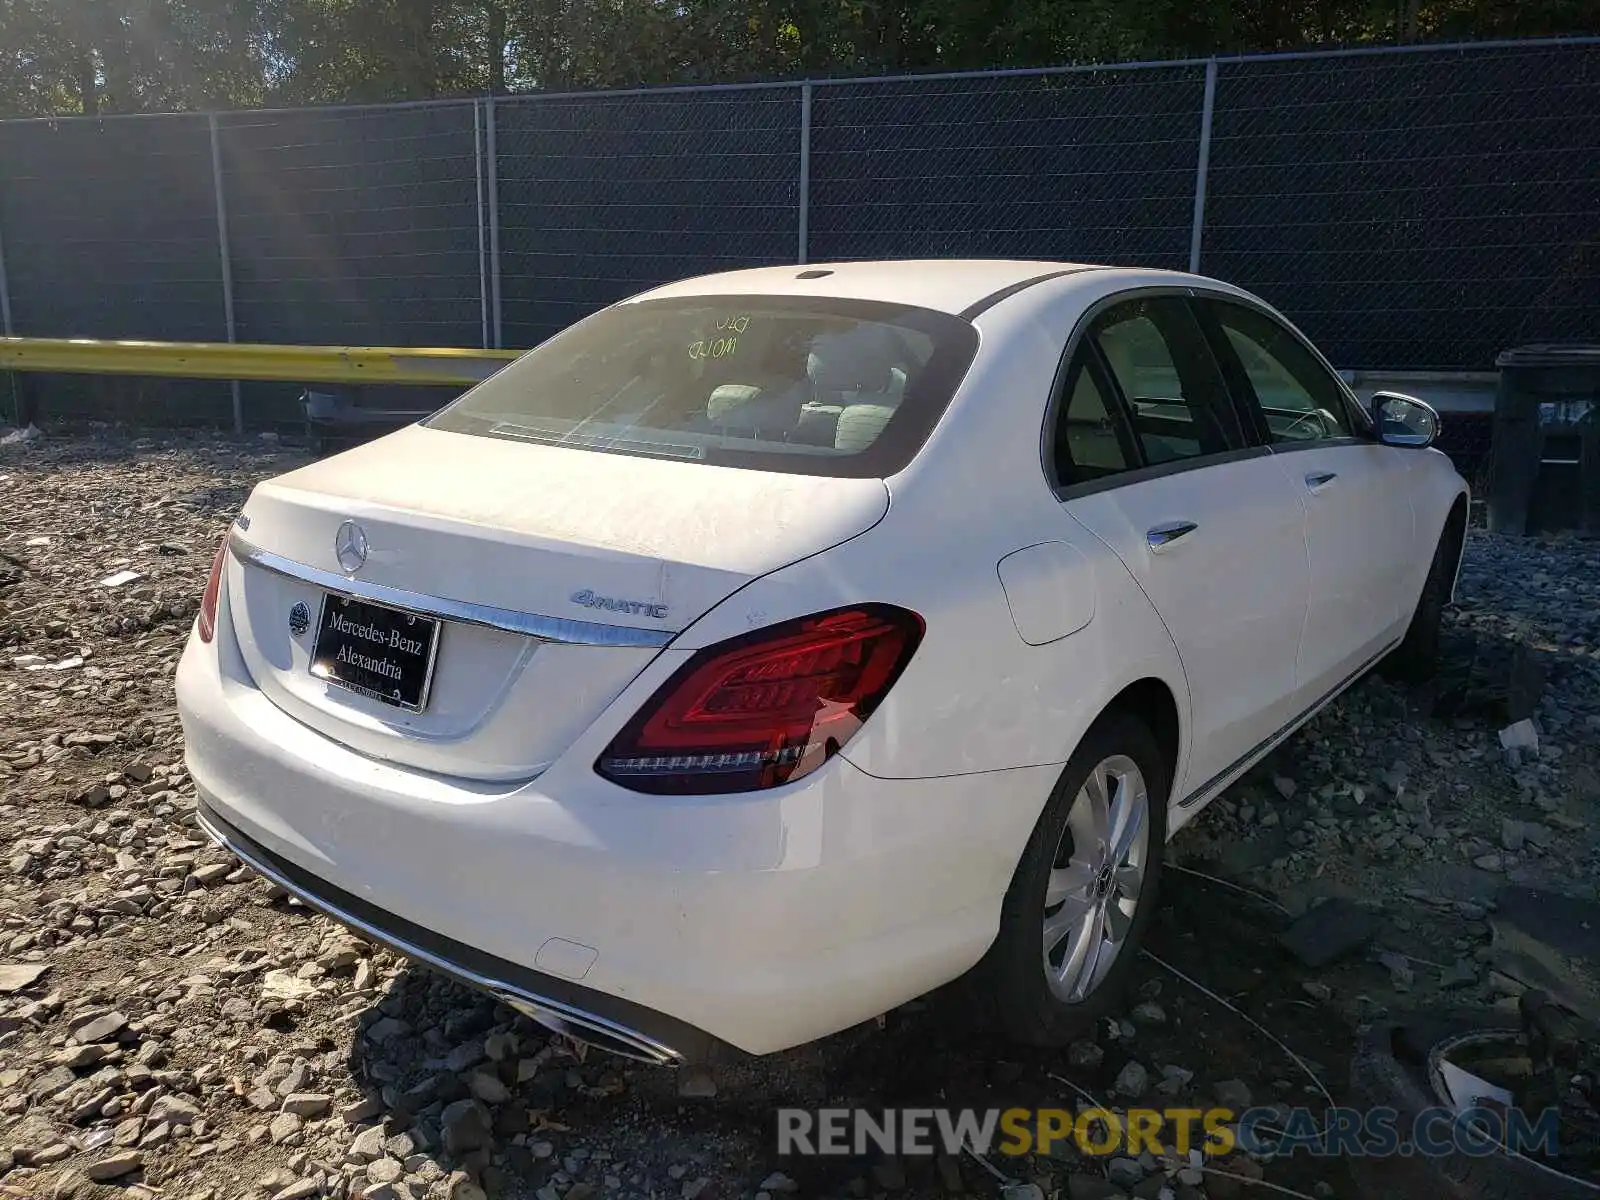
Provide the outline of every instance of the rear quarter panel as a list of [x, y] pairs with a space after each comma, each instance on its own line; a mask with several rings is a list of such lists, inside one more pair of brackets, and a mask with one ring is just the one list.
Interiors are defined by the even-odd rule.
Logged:
[[[1033, 305], [1001, 304], [978, 321], [983, 345], [962, 387], [922, 451], [906, 470], [889, 480], [890, 511], [877, 526], [848, 541], [754, 581], [695, 623], [675, 644], [695, 648], [787, 618], [866, 600], [897, 604], [921, 614], [927, 633], [901, 680], [843, 755], [863, 771], [884, 778], [929, 778], [1065, 763], [1088, 727], [1122, 688], [1146, 676], [1163, 680], [1177, 699], [1181, 726], [1187, 728], [1187, 688], [1175, 647], [1155, 611], [1114, 553], [1064, 511], [1045, 478], [1040, 449], [1044, 414], [1066, 336], [1086, 300], [1068, 290]], [[1027, 644], [1008, 603], [998, 564], [1009, 554], [1050, 541], [1071, 547], [1056, 560], [1073, 566], [1070, 578], [1038, 581], [1040, 588], [1089, 594], [1073, 602], [1064, 630], [1092, 613], [1079, 629], [1043, 644]], [[1175, 776], [1181, 780], [1187, 746], [1181, 748]]]

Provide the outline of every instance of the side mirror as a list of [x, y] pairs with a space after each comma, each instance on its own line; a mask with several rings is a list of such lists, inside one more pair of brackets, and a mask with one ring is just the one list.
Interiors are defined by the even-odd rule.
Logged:
[[1387, 446], [1421, 449], [1431, 446], [1437, 438], [1440, 426], [1438, 414], [1429, 404], [1415, 397], [1393, 392], [1378, 391], [1371, 398], [1371, 416], [1380, 442]]

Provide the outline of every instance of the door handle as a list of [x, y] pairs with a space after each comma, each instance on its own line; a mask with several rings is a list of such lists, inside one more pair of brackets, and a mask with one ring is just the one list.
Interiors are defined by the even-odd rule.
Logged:
[[1151, 552], [1160, 552], [1176, 541], [1198, 528], [1195, 523], [1186, 521], [1175, 521], [1161, 524], [1147, 530], [1147, 542]]
[[1304, 479], [1307, 488], [1313, 492], [1320, 491], [1336, 480], [1338, 474], [1331, 472], [1314, 472], [1306, 475]]

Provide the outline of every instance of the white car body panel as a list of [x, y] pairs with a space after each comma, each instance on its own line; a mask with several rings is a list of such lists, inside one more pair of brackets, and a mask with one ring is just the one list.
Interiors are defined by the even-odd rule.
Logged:
[[[700, 486], [708, 468], [697, 464], [588, 453], [411, 427], [382, 440], [316, 463], [259, 486], [245, 508], [248, 541], [292, 561], [336, 574], [335, 535], [344, 520], [359, 519], [372, 546], [360, 580], [474, 604], [675, 632], [750, 580], [872, 528], [888, 510], [888, 491], [878, 479], [830, 479], [717, 468], [718, 487]], [[297, 600], [318, 614], [323, 588], [234, 560], [229, 566], [230, 593], [245, 599], [234, 607], [234, 628], [251, 675], [275, 704], [364, 752], [422, 769], [477, 779], [524, 779], [543, 770], [654, 656], [654, 649], [551, 645], [505, 630], [451, 624], [443, 632], [430, 703], [424, 713], [409, 713], [352, 691], [328, 687], [308, 672], [309, 643], [292, 636], [284, 616]], [[622, 614], [574, 606], [570, 598], [580, 590], [660, 608]]]
[[[1305, 620], [1308, 586], [1303, 517], [1294, 495], [1269, 455], [1068, 500], [1063, 510], [1114, 550], [1161, 615], [1183, 665], [1189, 688], [1191, 754], [1184, 779], [1189, 786], [1212, 777], [1294, 716], [1296, 654]], [[1174, 521], [1194, 522], [1198, 528], [1155, 553], [1147, 543], [1147, 530]]]
[[1417, 545], [1411, 501], [1403, 482], [1407, 467], [1391, 448], [1368, 444], [1313, 447], [1272, 456], [1303, 507], [1310, 588], [1305, 630], [1298, 654], [1296, 707], [1302, 709], [1367, 661], [1402, 630], [1412, 611], [1403, 588], [1414, 558], [1431, 554]]
[[[1169, 834], [1403, 634], [1444, 523], [1465, 489], [1444, 455], [1367, 444], [1256, 452], [1123, 484], [1056, 493], [1041, 457], [1047, 401], [1070, 336], [1085, 313], [1105, 298], [1151, 287], [1246, 295], [1192, 275], [1050, 263], [889, 263], [763, 268], [671, 284], [648, 297], [767, 294], [881, 299], [971, 315], [981, 345], [953, 400], [909, 464], [884, 480], [764, 472], [411, 428], [260, 486], [245, 505], [211, 643], [191, 638], [176, 680], [190, 768], [217, 836], [345, 919], [369, 911], [444, 940], [439, 948], [370, 920], [401, 947], [531, 1001], [525, 1011], [590, 1014], [589, 1030], [648, 1019], [673, 1060], [682, 1028], [761, 1054], [826, 1035], [948, 982], [978, 962], [992, 941], [1015, 865], [1065, 764], [1092, 724], [1129, 688], [1168, 699], [1173, 719]], [[924, 637], [880, 707], [822, 768], [778, 788], [723, 795], [646, 795], [610, 782], [594, 766], [614, 737], [696, 651], [789, 619], [864, 602], [900, 606], [922, 616]], [[509, 628], [446, 620], [429, 706], [415, 714], [315, 681], [284, 615], [299, 601], [313, 612], [342, 580], [557, 622], [602, 624], [616, 644], [563, 644]], [[334, 556], [335, 533], [349, 519], [366, 527], [371, 552], [358, 574], [345, 575]], [[1197, 528], [1156, 555], [1146, 530], [1175, 519]], [[601, 610], [575, 603], [578, 592], [635, 603], [636, 611]], [[1309, 495], [1305, 474], [1334, 471], [1340, 485]], [[491, 965], [462, 966], [467, 949]]]

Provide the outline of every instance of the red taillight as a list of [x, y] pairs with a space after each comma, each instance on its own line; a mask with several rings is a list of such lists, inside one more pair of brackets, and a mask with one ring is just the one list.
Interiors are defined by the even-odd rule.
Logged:
[[600, 774], [631, 790], [658, 793], [727, 793], [773, 787], [808, 774], [839, 750], [878, 706], [908, 662], [923, 634], [922, 618], [909, 611], [884, 605], [861, 605], [782, 623], [702, 650], [669, 679], [612, 742], [596, 764]]
[[202, 642], [210, 643], [215, 635], [216, 623], [227, 553], [227, 542], [225, 538], [213, 559], [202, 599], [197, 627]]

